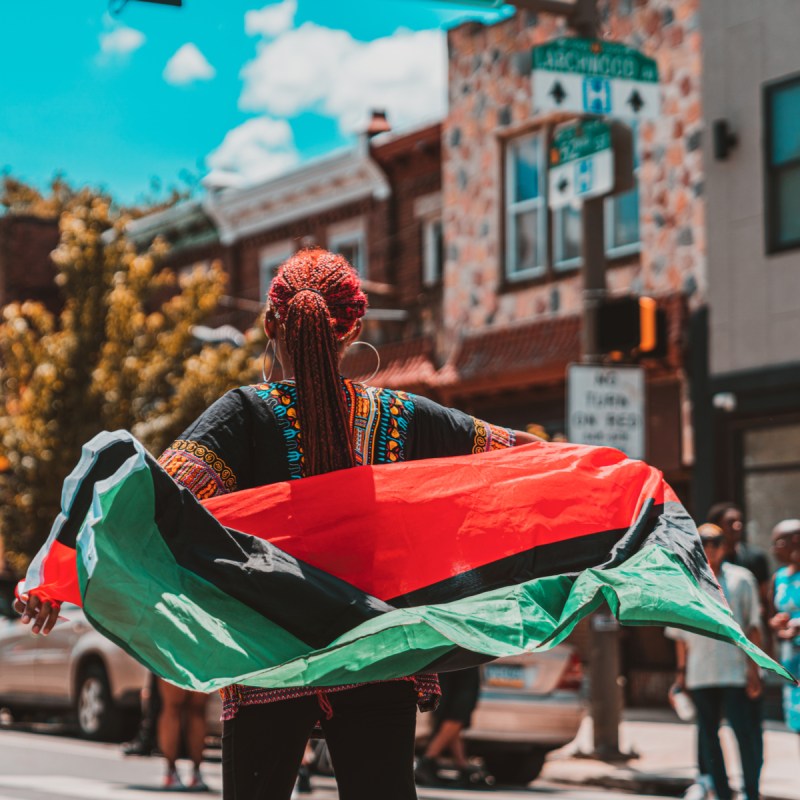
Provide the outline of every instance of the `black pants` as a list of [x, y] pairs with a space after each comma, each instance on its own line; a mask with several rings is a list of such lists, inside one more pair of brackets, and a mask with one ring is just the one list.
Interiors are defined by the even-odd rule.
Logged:
[[323, 729], [336, 776], [340, 800], [416, 800], [413, 766], [416, 713], [416, 694], [410, 681], [395, 681], [327, 694], [334, 714], [327, 720], [316, 696], [240, 708], [235, 719], [224, 722], [222, 744], [223, 782], [223, 800], [289, 800], [309, 735], [318, 719]]
[[731, 800], [732, 795], [719, 738], [719, 728], [724, 715], [736, 737], [740, 754], [744, 783], [745, 800], [758, 800], [759, 794], [758, 790], [763, 757], [763, 744], [760, 707], [760, 702], [749, 700], [743, 687], [709, 687], [690, 691], [697, 713], [699, 761], [701, 772], [711, 774], [718, 800]]

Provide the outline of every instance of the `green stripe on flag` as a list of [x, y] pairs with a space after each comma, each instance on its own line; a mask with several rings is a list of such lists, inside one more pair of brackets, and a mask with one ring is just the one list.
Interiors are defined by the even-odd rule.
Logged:
[[[748, 641], [724, 605], [700, 589], [676, 556], [660, 546], [649, 546], [612, 570], [586, 570], [576, 578], [556, 575], [445, 604], [395, 610], [360, 625], [324, 648], [313, 652], [287, 631], [176, 563], [153, 521], [153, 483], [143, 458], [133, 470], [97, 486], [93, 515], [85, 524], [78, 541], [80, 584], [88, 619], [129, 653], [168, 680], [191, 690], [210, 691], [236, 682], [278, 688], [303, 685], [326, 686], [401, 677], [421, 671], [457, 647], [498, 658], [548, 648], [564, 640], [578, 622], [605, 601], [624, 625], [673, 625], [738, 644], [759, 665], [791, 680], [791, 675]], [[90, 559], [91, 577], [83, 562]]]

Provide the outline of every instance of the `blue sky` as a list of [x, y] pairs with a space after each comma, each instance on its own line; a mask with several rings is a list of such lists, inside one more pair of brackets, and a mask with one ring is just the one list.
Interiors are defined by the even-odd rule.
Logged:
[[185, 0], [183, 9], [131, 1], [118, 17], [110, 16], [106, 0], [20, 0], [2, 3], [3, 46], [0, 50], [0, 167], [41, 187], [55, 172], [62, 170], [73, 183], [103, 186], [127, 203], [148, 192], [152, 176], [166, 185], [177, 182], [181, 169], [197, 174], [211, 170], [231, 182], [260, 180], [349, 142], [369, 107], [385, 104], [395, 125], [408, 128], [437, 116], [443, 112], [444, 72], [443, 29], [466, 17], [498, 18], [473, 8], [429, 0], [254, 0]]

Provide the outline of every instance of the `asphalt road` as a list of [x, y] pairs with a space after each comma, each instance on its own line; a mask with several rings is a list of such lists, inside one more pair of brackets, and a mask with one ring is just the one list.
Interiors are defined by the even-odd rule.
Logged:
[[[160, 791], [163, 763], [159, 758], [124, 758], [116, 745], [85, 742], [65, 736], [2, 729], [0, 733], [0, 800], [156, 800], [175, 796], [175, 792]], [[586, 791], [537, 782], [527, 789], [494, 788], [489, 790], [418, 789], [420, 800], [510, 800], [532, 799], [543, 795], [560, 800], [636, 800], [636, 795], [596, 790]], [[312, 781], [314, 788], [312, 795], [300, 795], [315, 800], [338, 800], [333, 779], [315, 776]], [[218, 758], [204, 764], [204, 774], [212, 792], [206, 795], [192, 794], [197, 797], [220, 797], [221, 778]], [[180, 765], [188, 770], [189, 763]]]

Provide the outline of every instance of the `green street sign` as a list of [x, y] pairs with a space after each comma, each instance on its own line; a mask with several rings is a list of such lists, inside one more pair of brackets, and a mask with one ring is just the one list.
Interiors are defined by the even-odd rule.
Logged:
[[657, 119], [660, 113], [660, 93], [657, 62], [623, 43], [574, 38], [560, 38], [534, 48], [532, 54], [534, 107], [537, 112], [556, 111], [631, 119]]
[[561, 128], [555, 134], [550, 152], [549, 186], [548, 201], [551, 208], [558, 209], [590, 198], [603, 196], [612, 192], [614, 187], [614, 157], [610, 125], [600, 120], [584, 120]]
[[559, 128], [554, 136], [551, 148], [550, 157], [551, 166], [555, 166], [580, 159], [612, 148], [611, 129], [606, 122], [590, 119]]
[[564, 37], [552, 41], [533, 49], [533, 69], [555, 72], [578, 74], [587, 77], [596, 77], [658, 83], [658, 68], [655, 60], [622, 43]]

